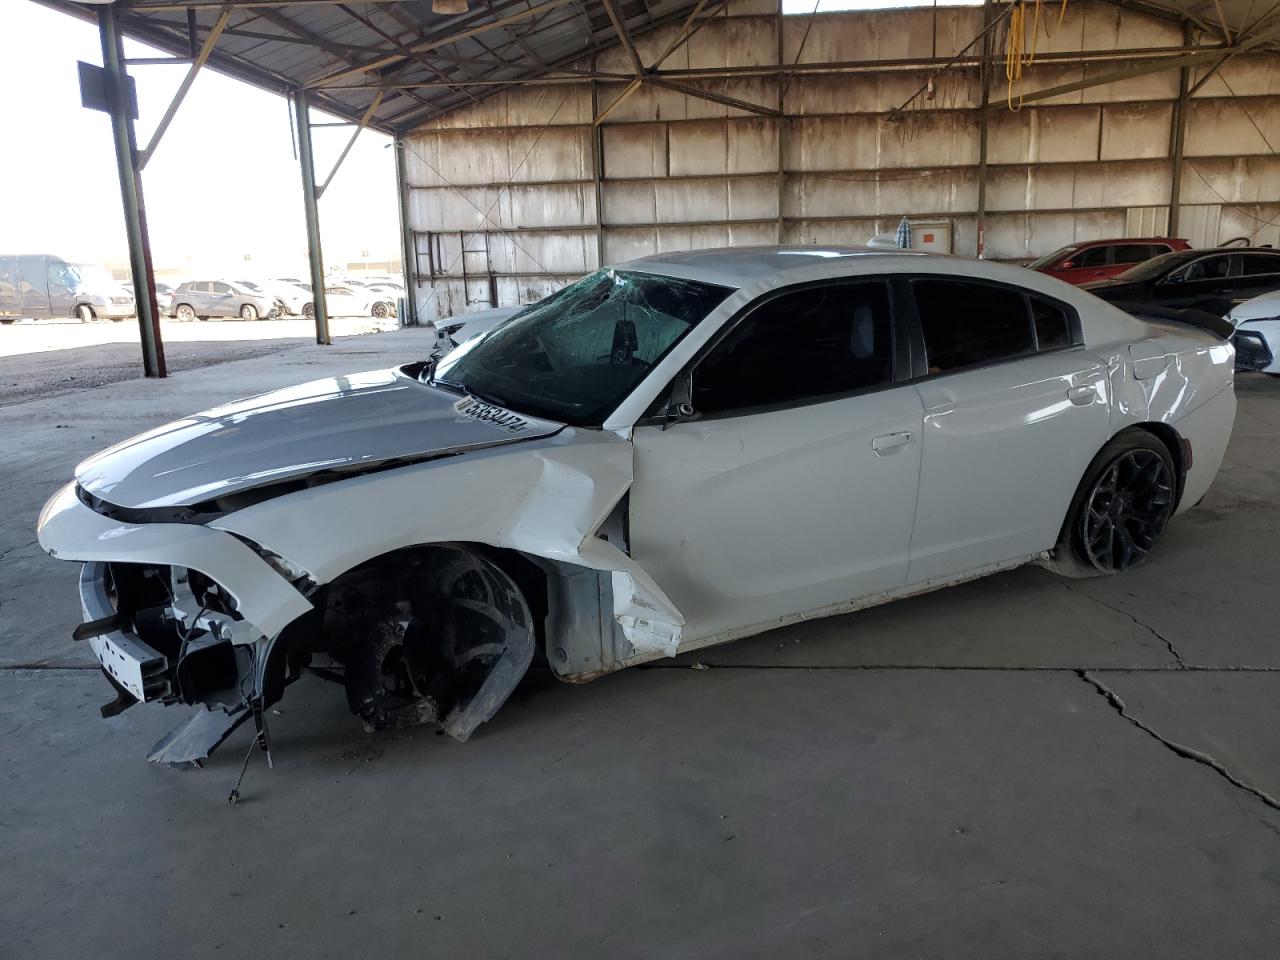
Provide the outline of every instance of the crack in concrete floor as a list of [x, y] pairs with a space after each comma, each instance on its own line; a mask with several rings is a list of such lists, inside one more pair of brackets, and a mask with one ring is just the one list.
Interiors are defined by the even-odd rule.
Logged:
[[1087, 670], [1082, 669], [1075, 671], [1080, 679], [1091, 686], [1120, 716], [1179, 756], [1210, 768], [1234, 787], [1251, 795], [1273, 809], [1280, 811], [1280, 801], [1263, 790], [1236, 777], [1227, 767], [1210, 755], [1166, 737], [1128, 711], [1127, 707], [1118, 694]]
[[1171, 639], [1170, 639], [1126, 609], [1075, 588], [1070, 581], [1062, 580], [1061, 584], [1070, 592], [1076, 595], [1081, 596], [1111, 611], [1126, 617], [1136, 625], [1146, 630], [1153, 636], [1164, 644], [1180, 669], [1186, 669], [1187, 665]]

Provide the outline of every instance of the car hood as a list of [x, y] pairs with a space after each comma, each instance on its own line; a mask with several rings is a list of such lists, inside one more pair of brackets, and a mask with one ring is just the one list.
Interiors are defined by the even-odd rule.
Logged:
[[1270, 319], [1280, 317], [1280, 291], [1275, 291], [1251, 299], [1235, 306], [1228, 315], [1228, 319], [1237, 325], [1243, 322], [1251, 320]]
[[212, 499], [322, 474], [364, 471], [397, 462], [411, 462], [550, 435], [562, 430], [563, 424], [531, 417], [422, 383], [401, 370], [394, 369], [319, 380], [240, 401], [195, 414], [130, 439], [82, 462], [75, 475], [83, 491], [116, 507], [145, 508], [190, 506]]

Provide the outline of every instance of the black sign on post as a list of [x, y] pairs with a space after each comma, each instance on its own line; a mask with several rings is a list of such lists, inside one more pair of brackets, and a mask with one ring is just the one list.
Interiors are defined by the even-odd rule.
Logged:
[[[107, 91], [107, 80], [105, 68], [78, 60], [78, 67], [82, 104], [86, 108], [110, 113], [110, 107]], [[131, 118], [137, 120], [139, 115], [135, 83], [133, 77], [128, 77], [128, 100]]]

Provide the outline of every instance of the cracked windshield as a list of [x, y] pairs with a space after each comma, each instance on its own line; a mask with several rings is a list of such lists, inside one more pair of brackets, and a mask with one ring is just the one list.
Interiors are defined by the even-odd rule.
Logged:
[[580, 425], [597, 424], [616, 407], [681, 338], [733, 292], [728, 288], [706, 283], [633, 272], [605, 270], [590, 275], [520, 313], [488, 335], [463, 346], [442, 361], [432, 382], [462, 390], [484, 400], [523, 412]]

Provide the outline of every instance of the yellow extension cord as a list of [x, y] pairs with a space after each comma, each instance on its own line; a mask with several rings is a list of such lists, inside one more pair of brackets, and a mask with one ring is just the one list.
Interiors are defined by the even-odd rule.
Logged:
[[[1017, 0], [1010, 13], [1005, 52], [1005, 70], [1007, 82], [1007, 104], [1010, 110], [1020, 109], [1021, 101], [1019, 96], [1019, 107], [1014, 107], [1014, 86], [1022, 79], [1023, 69], [1035, 62], [1042, 11], [1042, 0]], [[1031, 27], [1030, 48], [1028, 53], [1026, 32], [1027, 8], [1029, 2], [1035, 3]], [[1062, 0], [1058, 20], [1059, 28], [1065, 16], [1068, 0]], [[1044, 26], [1046, 37], [1050, 36], [1046, 22]]]

